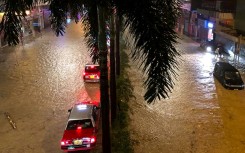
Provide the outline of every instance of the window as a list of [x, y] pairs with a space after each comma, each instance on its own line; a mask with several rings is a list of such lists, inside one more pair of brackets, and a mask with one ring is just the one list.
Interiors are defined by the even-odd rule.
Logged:
[[91, 65], [92, 66], [86, 66], [85, 68], [85, 72], [93, 73], [98, 72], [99, 72], [99, 66], [95, 66]]
[[239, 72], [235, 72], [227, 71], [225, 73], [225, 78], [226, 80], [233, 79], [231, 80], [240, 79], [240, 75]]
[[92, 128], [93, 126], [91, 120], [92, 119], [85, 119], [83, 120], [75, 120], [69, 121], [67, 126], [66, 130], [75, 130], [78, 129], [76, 128], [80, 126], [83, 128], [81, 129]]

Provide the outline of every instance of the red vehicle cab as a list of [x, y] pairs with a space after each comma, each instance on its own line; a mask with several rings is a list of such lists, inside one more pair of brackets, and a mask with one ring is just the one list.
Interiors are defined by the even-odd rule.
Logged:
[[98, 64], [87, 64], [86, 63], [85, 68], [83, 75], [84, 82], [99, 82], [100, 80], [100, 68]]
[[96, 143], [98, 127], [99, 127], [100, 110], [98, 106], [92, 104], [88, 104], [78, 103], [79, 104], [75, 104], [73, 108], [69, 110], [70, 114], [69, 115], [68, 121], [60, 143], [61, 143], [61, 149], [66, 152], [76, 151], [81, 150], [90, 150], [95, 147]]

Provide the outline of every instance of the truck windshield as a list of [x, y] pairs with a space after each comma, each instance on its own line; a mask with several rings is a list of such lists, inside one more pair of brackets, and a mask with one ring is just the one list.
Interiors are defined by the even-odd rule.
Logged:
[[69, 121], [67, 126], [66, 130], [73, 130], [77, 129], [78, 126], [80, 126], [83, 128], [81, 129], [92, 128], [93, 126], [91, 120], [92, 119], [85, 119], [83, 120], [75, 120]]
[[225, 74], [225, 79], [228, 79], [226, 80], [231, 79], [240, 79], [240, 75], [239, 72], [236, 72], [232, 71], [234, 72], [230, 71], [226, 71]]
[[95, 73], [99, 72], [99, 66], [95, 66], [91, 65], [93, 66], [86, 66], [85, 68], [85, 72], [91, 73]]

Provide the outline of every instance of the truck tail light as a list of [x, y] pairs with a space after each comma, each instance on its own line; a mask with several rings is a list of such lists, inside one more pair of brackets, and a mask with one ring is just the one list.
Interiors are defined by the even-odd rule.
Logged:
[[62, 146], [71, 144], [71, 140], [62, 140], [60, 143]]
[[61, 144], [62, 146], [65, 145], [65, 141], [61, 141]]
[[91, 137], [90, 141], [91, 143], [95, 143], [96, 139], [95, 137]]

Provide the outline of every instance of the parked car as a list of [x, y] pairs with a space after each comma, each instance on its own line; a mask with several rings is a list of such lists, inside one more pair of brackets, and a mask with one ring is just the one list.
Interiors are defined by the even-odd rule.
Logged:
[[100, 114], [100, 110], [98, 105], [90, 104], [78, 103], [76, 104], [75, 104], [73, 108], [68, 111], [70, 113], [69, 115], [67, 124], [64, 131], [63, 136], [60, 143], [61, 145], [61, 149], [66, 152], [82, 150], [90, 150], [95, 147], [97, 138], [97, 134], [99, 126]]
[[244, 83], [239, 72], [235, 67], [228, 63], [224, 62], [217, 62], [215, 65], [214, 70], [213, 76], [214, 74], [214, 76], [225, 88], [230, 89], [240, 89], [238, 90], [244, 89]]
[[84, 82], [99, 82], [100, 80], [100, 68], [98, 64], [86, 64], [85, 67], [85, 71], [84, 69], [83, 76]]
[[207, 51], [214, 51], [217, 47], [217, 45], [212, 41], [203, 41], [200, 43], [200, 47], [206, 50]]
[[224, 45], [221, 43], [216, 42], [212, 41], [203, 41], [200, 43], [200, 47], [209, 52], [214, 52], [215, 54], [215, 51], [218, 47], [219, 49], [219, 55], [223, 54], [227, 54], [225, 50]]

